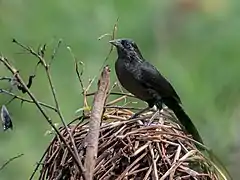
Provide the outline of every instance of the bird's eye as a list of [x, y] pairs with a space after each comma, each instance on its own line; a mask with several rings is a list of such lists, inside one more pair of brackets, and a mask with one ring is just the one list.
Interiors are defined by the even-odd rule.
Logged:
[[125, 48], [130, 49], [131, 48], [131, 44], [127, 41], [123, 41], [122, 43]]

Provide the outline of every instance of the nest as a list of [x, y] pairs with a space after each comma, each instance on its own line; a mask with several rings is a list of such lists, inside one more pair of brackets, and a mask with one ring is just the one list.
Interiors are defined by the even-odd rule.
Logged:
[[[137, 180], [158, 179], [162, 180], [167, 179], [191, 179], [204, 180], [206, 179], [217, 180], [218, 176], [211, 164], [206, 159], [202, 153], [198, 151], [191, 138], [184, 133], [178, 124], [172, 121], [173, 117], [166, 108], [160, 112], [147, 112], [138, 118], [127, 120], [133, 114], [130, 110], [122, 108], [120, 109], [116, 108], [106, 108], [103, 118], [104, 120], [101, 126], [98, 148], [98, 155], [96, 160], [96, 164], [94, 172], [94, 179], [99, 180], [108, 180], [113, 179], [120, 180], [135, 179]], [[80, 172], [76, 166], [71, 155], [58, 137], [56, 136], [52, 141], [45, 155], [39, 179], [44, 180], [46, 179], [51, 180], [59, 179], [63, 180], [72, 179], [83, 179]], [[88, 132], [88, 119], [85, 119], [85, 123], [71, 124], [69, 126], [73, 135], [80, 156], [83, 164], [86, 149], [85, 138]], [[67, 132], [63, 127], [61, 133], [67, 138]]]

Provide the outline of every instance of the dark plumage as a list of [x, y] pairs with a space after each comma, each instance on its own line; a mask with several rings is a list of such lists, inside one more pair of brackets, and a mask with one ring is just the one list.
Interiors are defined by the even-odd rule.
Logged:
[[162, 108], [162, 103], [163, 103], [174, 112], [177, 117], [188, 133], [190, 133], [196, 141], [203, 143], [203, 142], [196, 128], [189, 117], [184, 111], [181, 106], [181, 101], [178, 95], [172, 86], [160, 73], [155, 67], [144, 59], [142, 55], [135, 42], [129, 39], [117, 39], [109, 42], [116, 47], [118, 54], [118, 58], [115, 64], [115, 68], [118, 79], [123, 87], [127, 90], [133, 94], [138, 98], [148, 103], [149, 107], [156, 105], [159, 110], [163, 109]]
[[11, 129], [13, 129], [13, 126], [11, 118], [9, 113], [5, 105], [2, 105], [1, 111], [0, 115], [2, 120], [3, 130], [5, 131], [10, 128]]

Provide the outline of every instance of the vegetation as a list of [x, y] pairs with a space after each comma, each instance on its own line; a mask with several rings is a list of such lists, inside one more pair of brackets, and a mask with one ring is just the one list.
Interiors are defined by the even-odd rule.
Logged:
[[[138, 44], [143, 54], [170, 80], [181, 97], [186, 110], [198, 128], [205, 142], [220, 158], [227, 166], [234, 177], [239, 177], [239, 138], [238, 132], [239, 122], [239, 105], [240, 85], [239, 81], [240, 53], [239, 49], [240, 41], [240, 25], [239, 18], [240, 3], [236, 0], [229, 1], [225, 0], [188, 0], [166, 1], [150, 0], [152, 1], [126, 0], [116, 1], [50, 0], [35, 1], [27, 0], [23, 1], [3, 0], [0, 4], [0, 52], [5, 56], [18, 68], [26, 82], [29, 75], [33, 73], [36, 60], [20, 48], [12, 43], [13, 37], [36, 49], [46, 43], [49, 49], [46, 56], [50, 57], [59, 39], [62, 39], [62, 43], [51, 66], [51, 73], [64, 117], [69, 122], [76, 116], [75, 111], [83, 106], [82, 96], [79, 92], [79, 84], [74, 69], [74, 61], [66, 46], [70, 46], [77, 59], [84, 62], [84, 82], [87, 84], [89, 78], [99, 75], [101, 67], [110, 47], [107, 37], [97, 40], [102, 34], [110, 33], [115, 22], [119, 17], [117, 37], [126, 37], [134, 39]], [[24, 155], [8, 164], [0, 173], [1, 180], [28, 179], [52, 137], [45, 132], [51, 130], [49, 125], [41, 120], [42, 116], [36, 108], [30, 104], [14, 101], [6, 106], [13, 119], [13, 131], [0, 132], [0, 166], [9, 159], [23, 153]], [[31, 89], [38, 98], [47, 103], [54, 104], [44, 69], [39, 67]], [[115, 51], [106, 62], [113, 71], [116, 57]], [[11, 98], [0, 93], [0, 105], [4, 104]], [[4, 66], [0, 63], [0, 76], [10, 75]], [[60, 122], [57, 115], [53, 112], [49, 112], [55, 124]], [[0, 80], [0, 88], [9, 89], [9, 84]], [[117, 77], [111, 72], [111, 79], [114, 83]], [[141, 102], [135, 106], [146, 106]]]

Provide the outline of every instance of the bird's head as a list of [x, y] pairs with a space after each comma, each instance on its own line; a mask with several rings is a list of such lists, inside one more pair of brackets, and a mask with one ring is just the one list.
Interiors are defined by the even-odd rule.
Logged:
[[108, 42], [110, 43], [116, 47], [118, 54], [119, 57], [132, 58], [136, 57], [142, 59], [143, 59], [142, 55], [136, 44], [133, 40], [129, 39], [115, 39]]

